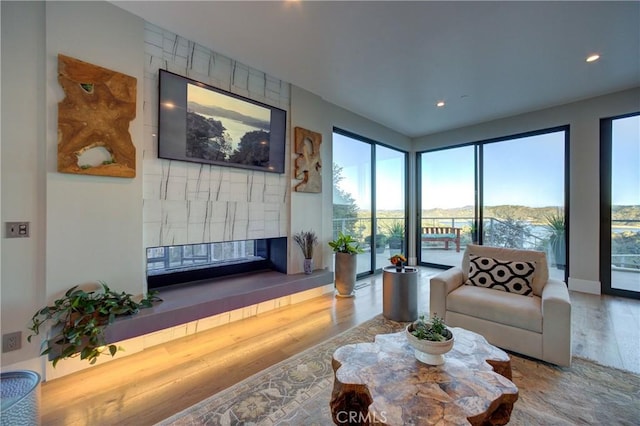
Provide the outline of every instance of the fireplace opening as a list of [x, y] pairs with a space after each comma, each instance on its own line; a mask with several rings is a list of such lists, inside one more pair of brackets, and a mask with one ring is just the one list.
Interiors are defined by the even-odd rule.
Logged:
[[147, 248], [147, 280], [148, 288], [152, 289], [239, 274], [264, 270], [272, 270], [286, 274], [287, 244], [287, 237], [219, 242], [200, 244], [165, 246]]

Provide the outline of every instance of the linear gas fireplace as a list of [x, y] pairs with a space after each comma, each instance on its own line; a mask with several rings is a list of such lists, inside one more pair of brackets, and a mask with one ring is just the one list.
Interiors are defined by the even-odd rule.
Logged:
[[250, 272], [268, 270], [286, 273], [287, 269], [287, 237], [221, 242], [187, 245], [182, 245], [147, 248], [147, 281], [149, 289], [153, 289], [204, 280], [213, 279]]

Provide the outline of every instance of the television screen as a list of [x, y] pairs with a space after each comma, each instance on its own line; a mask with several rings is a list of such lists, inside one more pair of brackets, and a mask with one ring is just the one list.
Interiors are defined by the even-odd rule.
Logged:
[[158, 149], [160, 158], [244, 168], [284, 174], [286, 122], [286, 111], [228, 92], [164, 70], [160, 70]]

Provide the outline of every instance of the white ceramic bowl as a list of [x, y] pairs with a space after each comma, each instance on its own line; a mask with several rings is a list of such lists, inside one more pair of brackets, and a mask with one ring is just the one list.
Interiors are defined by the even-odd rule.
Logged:
[[405, 334], [409, 343], [414, 349], [415, 357], [422, 362], [431, 365], [440, 365], [445, 362], [444, 355], [452, 349], [454, 342], [453, 334], [451, 339], [445, 341], [437, 342], [427, 340], [419, 339], [412, 334], [409, 330], [412, 326], [410, 323], [405, 330]]

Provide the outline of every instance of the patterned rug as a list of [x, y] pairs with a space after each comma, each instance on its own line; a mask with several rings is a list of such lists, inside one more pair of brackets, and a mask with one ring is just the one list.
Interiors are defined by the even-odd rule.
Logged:
[[[347, 344], [372, 341], [375, 335], [402, 331], [404, 324], [387, 320], [378, 316], [331, 339], [269, 368], [159, 423], [163, 425], [310, 425], [326, 426], [332, 424], [329, 402], [333, 384], [332, 355], [337, 347]], [[513, 381], [519, 388], [519, 398], [514, 407], [509, 425], [637, 425], [640, 418], [640, 376], [625, 371], [603, 366], [574, 356], [571, 368], [559, 367], [511, 354]]]

